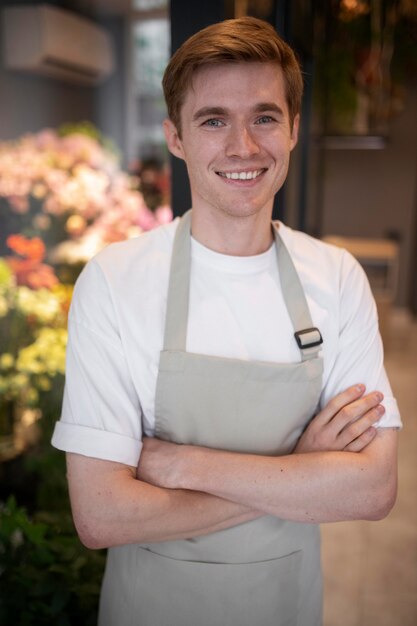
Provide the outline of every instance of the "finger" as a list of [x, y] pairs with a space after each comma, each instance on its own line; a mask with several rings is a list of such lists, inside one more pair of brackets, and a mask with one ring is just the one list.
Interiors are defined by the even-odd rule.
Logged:
[[381, 405], [377, 405], [360, 418], [348, 424], [339, 434], [337, 438], [338, 446], [343, 449], [358, 438], [378, 421], [384, 413], [386, 409]]
[[377, 417], [367, 425], [369, 426], [380, 417], [384, 410], [380, 403], [383, 399], [383, 394], [377, 391], [370, 393], [342, 408], [332, 421], [331, 427], [336, 437], [350, 424], [354, 424], [358, 427], [357, 423], [359, 419], [365, 417], [372, 410], [376, 410], [379, 415], [371, 414], [371, 417]]
[[359, 452], [365, 448], [375, 437], [377, 432], [377, 428], [371, 427], [365, 431], [357, 438], [349, 444], [344, 448], [345, 451], [354, 452]]
[[361, 384], [352, 386], [340, 393], [330, 400], [327, 404], [317, 415], [314, 419], [317, 425], [323, 426], [333, 419], [345, 406], [350, 404], [361, 397], [365, 391], [365, 386]]

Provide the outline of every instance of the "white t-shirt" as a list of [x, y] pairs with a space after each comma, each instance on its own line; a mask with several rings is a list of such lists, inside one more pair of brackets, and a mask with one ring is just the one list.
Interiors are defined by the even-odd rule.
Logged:
[[[170, 262], [173, 240], [178, 221], [169, 224], [130, 240], [110, 245], [86, 265], [77, 282], [70, 311], [65, 393], [61, 418], [56, 425], [52, 441], [54, 446], [62, 450], [136, 466], [140, 457], [142, 433], [153, 436], [155, 423], [154, 409], [159, 357], [162, 347]], [[187, 333], [187, 351], [224, 357], [275, 362], [296, 362], [302, 359], [294, 338], [294, 331], [283, 299], [274, 245], [265, 253], [251, 257], [236, 257], [219, 254], [192, 240], [189, 318]], [[303, 285], [314, 324], [322, 332], [324, 368], [321, 407], [338, 393], [353, 384], [364, 383], [369, 391], [378, 390], [384, 393], [386, 411], [378, 426], [401, 427], [400, 415], [383, 366], [383, 349], [378, 329], [376, 308], [367, 279], [360, 265], [345, 251], [293, 230], [280, 223], [279, 230], [293, 260]]]

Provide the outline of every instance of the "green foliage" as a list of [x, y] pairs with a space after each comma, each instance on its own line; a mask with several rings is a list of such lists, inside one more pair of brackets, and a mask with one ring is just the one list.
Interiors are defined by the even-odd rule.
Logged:
[[5, 625], [24, 626], [41, 626], [45, 625], [68, 626], [79, 624], [86, 626], [97, 624], [97, 608], [105, 557], [104, 551], [88, 551], [80, 543], [75, 533], [69, 513], [54, 513], [38, 512], [30, 519], [25, 510], [17, 505], [15, 498], [11, 495], [0, 512], [0, 586], [2, 591], [0, 599], [0, 623]]
[[39, 424], [41, 431], [41, 437], [37, 446], [23, 458], [24, 472], [36, 482], [36, 508], [41, 511], [52, 510], [58, 513], [63, 512], [70, 514], [70, 508], [67, 488], [65, 454], [54, 448], [50, 444], [55, 424], [58, 418], [62, 401], [64, 382], [63, 377], [57, 377], [50, 391], [40, 395], [39, 402], [42, 414]]
[[0, 624], [7, 626], [94, 626], [97, 622], [97, 612], [101, 582], [105, 561], [105, 551], [94, 551], [84, 548], [78, 538], [72, 521], [66, 481], [65, 455], [50, 445], [54, 424], [59, 414], [63, 390], [64, 377], [58, 376], [50, 390], [41, 394], [39, 400], [42, 416], [39, 422], [40, 440], [36, 446], [27, 452], [14, 467], [12, 492], [18, 494], [19, 505], [14, 494], [9, 496], [5, 504], [0, 504]]
[[354, 3], [343, 2], [323, 3], [317, 7], [315, 25], [316, 34], [315, 45], [315, 103], [320, 116], [322, 134], [386, 133], [391, 118], [402, 110], [408, 84], [415, 80], [417, 65], [417, 11], [414, 2], [399, 2], [395, 0], [373, 3], [362, 1]]
[[350, 128], [357, 108], [357, 91], [355, 87], [353, 78], [354, 72], [354, 63], [352, 55], [348, 49], [333, 49], [330, 62], [323, 50], [318, 56], [318, 66], [315, 97], [316, 101], [325, 117], [324, 121], [325, 131], [330, 133]]

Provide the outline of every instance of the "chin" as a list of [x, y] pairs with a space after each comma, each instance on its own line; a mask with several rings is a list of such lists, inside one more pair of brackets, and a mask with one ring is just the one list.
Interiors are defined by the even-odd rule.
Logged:
[[220, 209], [221, 213], [230, 217], [237, 218], [242, 218], [242, 219], [251, 217], [257, 214], [258, 212], [257, 210], [245, 209], [241, 207], [239, 207], [239, 209], [225, 207]]

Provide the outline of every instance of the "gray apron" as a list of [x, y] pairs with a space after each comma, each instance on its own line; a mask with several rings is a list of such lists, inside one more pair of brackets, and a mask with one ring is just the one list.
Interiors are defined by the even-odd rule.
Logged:
[[[319, 528], [315, 525], [291, 522], [268, 515], [203, 537], [147, 544], [116, 547], [109, 549], [100, 605], [99, 626], [317, 626], [321, 625], [322, 593]], [[181, 220], [177, 229], [172, 256], [163, 348], [161, 352], [156, 392], [156, 437], [183, 444], [193, 444], [232, 451], [275, 456], [290, 454], [304, 428], [317, 409], [322, 384], [322, 359], [318, 356], [322, 336], [313, 326], [303, 289], [289, 254], [274, 225], [274, 234], [282, 289], [301, 354], [301, 362], [280, 364], [209, 356], [186, 352], [186, 341], [190, 277], [190, 211]]]

